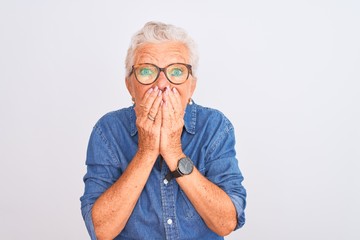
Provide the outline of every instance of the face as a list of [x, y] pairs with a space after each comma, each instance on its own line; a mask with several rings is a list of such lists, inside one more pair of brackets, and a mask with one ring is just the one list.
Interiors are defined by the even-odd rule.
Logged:
[[[135, 54], [134, 61], [134, 65], [145, 63], [151, 63], [156, 65], [161, 68], [165, 67], [172, 63], [184, 63], [189, 64], [189, 51], [186, 46], [182, 43], [178, 42], [166, 42], [164, 43], [149, 43], [142, 45], [136, 49]], [[183, 108], [184, 110], [187, 104], [193, 93], [195, 89], [196, 85], [196, 79], [190, 74], [188, 79], [183, 83], [179, 85], [175, 85], [168, 81], [163, 71], [161, 72], [157, 80], [153, 83], [149, 85], [143, 85], [137, 81], [134, 74], [131, 74], [126, 80], [126, 84], [129, 92], [136, 102], [140, 102], [149, 88], [153, 88], [157, 86], [160, 90], [164, 91], [168, 85], [171, 89], [175, 87], [178, 91], [180, 95]]]

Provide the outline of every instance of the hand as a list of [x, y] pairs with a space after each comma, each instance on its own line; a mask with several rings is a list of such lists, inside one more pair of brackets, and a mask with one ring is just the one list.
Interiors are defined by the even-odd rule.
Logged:
[[143, 98], [139, 103], [135, 105], [136, 120], [136, 124], [138, 131], [138, 153], [152, 156], [156, 158], [159, 154], [160, 138], [160, 131], [162, 119], [162, 113], [160, 109], [162, 101], [162, 91], [155, 87], [154, 89], [150, 88], [145, 94]]
[[182, 150], [181, 141], [181, 135], [183, 130], [184, 122], [184, 110], [181, 103], [181, 99], [178, 92], [175, 87], [171, 90], [167, 87], [163, 95], [164, 102], [161, 107], [162, 117], [162, 121], [160, 133], [161, 138], [160, 141], [160, 153], [163, 157], [167, 164], [170, 169], [173, 170], [177, 168], [177, 162], [180, 158], [185, 156]]

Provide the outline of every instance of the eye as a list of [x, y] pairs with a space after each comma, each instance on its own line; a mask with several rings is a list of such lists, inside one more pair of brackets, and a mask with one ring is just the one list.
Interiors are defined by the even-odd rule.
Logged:
[[153, 74], [153, 71], [149, 68], [141, 68], [139, 72], [141, 76], [149, 76]]
[[172, 75], [170, 76], [178, 77], [182, 75], [183, 75], [183, 70], [179, 68], [175, 68], [173, 69], [172, 69], [170, 74]]

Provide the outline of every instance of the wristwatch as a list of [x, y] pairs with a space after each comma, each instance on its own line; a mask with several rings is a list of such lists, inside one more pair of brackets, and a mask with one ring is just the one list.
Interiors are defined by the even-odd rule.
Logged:
[[192, 173], [194, 167], [193, 163], [189, 157], [186, 157], [179, 159], [177, 168], [175, 171], [171, 172], [168, 173], [165, 178], [168, 182], [169, 181], [173, 178], [177, 178], [182, 176], [184, 175], [188, 175]]

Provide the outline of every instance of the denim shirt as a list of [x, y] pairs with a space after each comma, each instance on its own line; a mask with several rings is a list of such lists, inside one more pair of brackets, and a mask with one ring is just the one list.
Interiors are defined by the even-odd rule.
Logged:
[[[235, 229], [240, 228], [245, 222], [244, 210], [246, 203], [246, 191], [242, 185], [243, 177], [239, 169], [235, 151], [235, 140], [233, 126], [225, 116], [219, 111], [194, 104], [187, 106], [184, 118], [184, 130], [181, 137], [183, 151], [193, 162], [196, 168], [209, 180], [226, 192], [234, 204], [237, 214], [237, 225]], [[163, 180], [169, 171], [165, 161], [161, 161], [160, 155], [154, 165], [147, 182], [125, 227], [115, 239], [224, 239], [209, 229], [185, 194], [174, 179], [169, 182]], [[138, 141], [137, 129], [135, 124], [136, 116], [133, 106], [108, 113], [99, 120], [94, 127], [89, 142], [86, 161], [87, 171], [84, 177], [85, 188], [84, 195], [80, 198], [82, 215], [91, 238], [96, 240], [91, 214], [93, 204], [102, 193], [115, 183], [125, 170], [137, 151]]]

